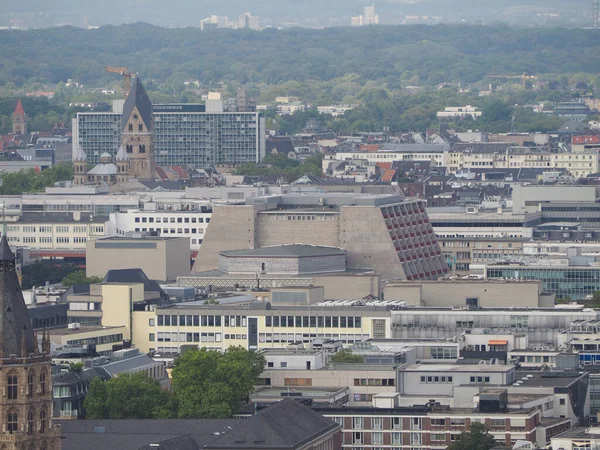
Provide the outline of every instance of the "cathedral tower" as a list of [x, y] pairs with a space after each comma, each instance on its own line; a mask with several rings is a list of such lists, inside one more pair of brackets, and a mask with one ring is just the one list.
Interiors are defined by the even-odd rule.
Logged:
[[122, 121], [123, 126], [122, 131], [122, 143], [129, 161], [129, 176], [141, 180], [155, 180], [154, 125], [153, 111], [152, 104], [139, 78], [137, 76], [134, 80], [124, 105]]
[[16, 135], [27, 135], [27, 119], [22, 103], [19, 98], [14, 112], [12, 116], [13, 134]]
[[127, 182], [129, 178], [129, 159], [124, 147], [121, 145], [117, 154], [115, 158], [115, 161], [117, 169], [116, 178], [116, 183], [120, 183]]
[[61, 450], [60, 429], [52, 425], [52, 397], [50, 344], [49, 337], [44, 333], [41, 352], [30, 322], [15, 268], [15, 258], [7, 242], [6, 236], [2, 235], [0, 242], [0, 390], [1, 394], [0, 399], [0, 448], [8, 450]]

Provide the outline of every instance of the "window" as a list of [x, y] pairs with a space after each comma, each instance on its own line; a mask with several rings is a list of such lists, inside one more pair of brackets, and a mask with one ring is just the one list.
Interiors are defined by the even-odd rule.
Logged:
[[421, 435], [420, 433], [411, 433], [410, 438], [411, 436], [411, 445], [421, 445], [422, 442]]
[[46, 412], [45, 408], [41, 408], [43, 409], [40, 412], [40, 433], [45, 433], [46, 431], [47, 425], [47, 421]]
[[375, 430], [379, 430], [383, 429], [383, 418], [381, 417], [373, 417], [372, 420], [372, 429]]
[[352, 420], [352, 428], [355, 429], [363, 429], [364, 427], [364, 419], [361, 417], [354, 417]]
[[154, 318], [150, 318], [149, 321], [149, 325], [150, 327], [154, 327], [155, 325], [155, 320]]
[[391, 444], [394, 445], [402, 445], [402, 434], [397, 432], [393, 432], [392, 434], [391, 432]]
[[431, 433], [430, 436], [430, 440], [433, 441], [440, 441], [445, 442], [446, 438], [446, 437], [445, 433]]
[[562, 399], [559, 399], [559, 404], [561, 405], [565, 405], [566, 403], [565, 399], [564, 398], [560, 398]]
[[431, 425], [434, 426], [445, 426], [445, 419], [431, 419]]
[[504, 428], [505, 426], [505, 419], [490, 419], [490, 426], [493, 427], [500, 427]]
[[373, 432], [371, 435], [372, 442], [370, 442], [374, 445], [379, 445], [383, 444], [383, 433], [381, 432]]
[[363, 433], [361, 432], [353, 432], [352, 435], [353, 435], [353, 439], [352, 443], [355, 444], [363, 444]]
[[27, 424], [27, 433], [28, 435], [32, 435], [34, 430], [34, 426], [35, 418], [33, 407], [32, 409], [31, 407], [28, 413]]
[[40, 375], [40, 393], [41, 395], [45, 395], [46, 391], [46, 374], [44, 370]]
[[139, 153], [146, 153], [146, 148], [145, 144], [140, 144], [139, 147]]
[[149, 333], [149, 341], [153, 342], [154, 340], [155, 342], [155, 333]]
[[392, 428], [395, 429], [402, 429], [402, 418], [398, 417], [393, 417], [392, 420]]
[[17, 432], [18, 428], [18, 416], [17, 412], [9, 412], [7, 416], [7, 429], [9, 433]]
[[35, 374], [33, 370], [32, 370], [28, 372], [27, 389], [27, 397], [31, 398], [32, 396], [33, 398], [34, 386]]
[[7, 395], [9, 400], [13, 400], [17, 399], [18, 393], [18, 385], [17, 376], [15, 375], [11, 375], [9, 374], [7, 378]]

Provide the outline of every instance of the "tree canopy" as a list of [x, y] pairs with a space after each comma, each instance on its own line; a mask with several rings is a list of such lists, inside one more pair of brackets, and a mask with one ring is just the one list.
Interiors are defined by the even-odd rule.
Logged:
[[363, 363], [364, 359], [362, 356], [353, 354], [352, 349], [341, 349], [332, 355], [330, 361], [333, 363]]
[[59, 181], [72, 180], [73, 176], [73, 171], [72, 166], [60, 164], [38, 172], [33, 169], [23, 169], [17, 172], [11, 173], [2, 173], [0, 176], [1, 183], [0, 188], [0, 195], [19, 195], [29, 192], [39, 192]]
[[169, 417], [169, 410], [170, 396], [168, 392], [163, 390], [157, 381], [153, 380], [143, 373], [123, 374], [104, 382], [98, 377], [92, 381], [84, 402], [87, 419], [148, 419]]
[[302, 162], [287, 157], [289, 156], [282, 154], [270, 154], [266, 156], [261, 164], [250, 163], [242, 165], [236, 169], [235, 173], [238, 175], [259, 176], [274, 177], [282, 179], [287, 182], [292, 182], [307, 174], [312, 174], [319, 177], [322, 173], [321, 163], [323, 158], [323, 154], [317, 154], [307, 158]]
[[489, 433], [484, 424], [477, 422], [471, 422], [470, 431], [461, 433], [458, 439], [451, 444], [448, 448], [448, 450], [489, 450], [496, 445], [496, 443], [493, 436]]
[[182, 418], [224, 418], [232, 416], [239, 406], [248, 400], [249, 393], [253, 390], [259, 376], [265, 368], [265, 358], [260, 354], [246, 350], [240, 347], [230, 347], [225, 354], [204, 349], [189, 349], [176, 359], [172, 373], [173, 381], [173, 392], [177, 406], [177, 417]]
[[71, 273], [63, 278], [61, 282], [63, 286], [71, 287], [74, 284], [89, 284], [100, 283], [102, 280], [102, 278], [95, 276], [87, 277], [85, 270], [78, 270]]
[[51, 284], [58, 283], [71, 274], [79, 270], [78, 266], [70, 263], [62, 263], [50, 260], [43, 260], [22, 266], [22, 285], [23, 289], [29, 289], [35, 286], [43, 286], [47, 281]]

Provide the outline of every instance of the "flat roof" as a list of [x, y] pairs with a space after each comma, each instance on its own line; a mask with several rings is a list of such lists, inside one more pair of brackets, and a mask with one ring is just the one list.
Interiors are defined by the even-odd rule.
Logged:
[[459, 372], [493, 372], [502, 373], [514, 370], [514, 366], [505, 365], [471, 364], [445, 364], [433, 363], [431, 364], [408, 364], [399, 368], [400, 371], [409, 372], [450, 372], [454, 373]]
[[[518, 370], [516, 374], [516, 378], [513, 383], [512, 387], [566, 387], [572, 384], [581, 378], [585, 374], [575, 371], [552, 371], [546, 372]], [[518, 382], [521, 383], [517, 386], [513, 385]]]
[[97, 331], [123, 329], [126, 327], [122, 326], [83, 326], [75, 329], [63, 328], [48, 329], [50, 336], [55, 336], [72, 335], [82, 333], [87, 333]]
[[233, 250], [220, 252], [220, 255], [228, 257], [265, 258], [265, 257], [278, 258], [296, 258], [322, 256], [332, 256], [345, 255], [346, 251], [341, 248], [303, 244], [290, 244], [286, 245], [271, 246], [251, 249]]
[[593, 439], [600, 440], [600, 427], [595, 427], [589, 428], [577, 427], [579, 428], [574, 428], [558, 435], [552, 437], [555, 438], [570, 439]]

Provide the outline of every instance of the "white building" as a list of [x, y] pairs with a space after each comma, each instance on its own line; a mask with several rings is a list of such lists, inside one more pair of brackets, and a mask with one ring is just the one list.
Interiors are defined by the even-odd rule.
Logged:
[[463, 118], [468, 116], [474, 119], [478, 118], [482, 115], [482, 111], [477, 108], [470, 105], [468, 105], [461, 107], [445, 107], [444, 111], [440, 111], [436, 114], [438, 118]]

